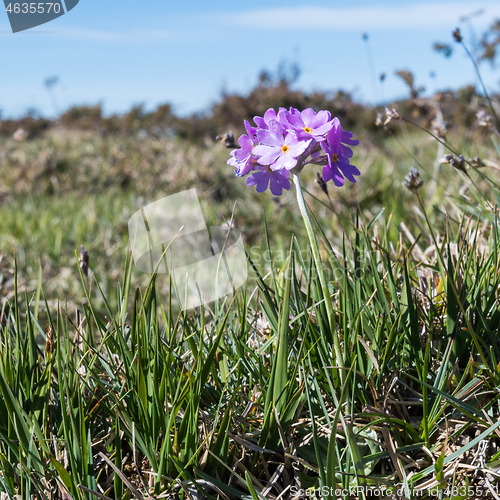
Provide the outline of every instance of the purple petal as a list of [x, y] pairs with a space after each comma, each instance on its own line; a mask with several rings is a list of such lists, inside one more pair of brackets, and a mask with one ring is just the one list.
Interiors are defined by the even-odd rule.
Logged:
[[253, 140], [254, 137], [256, 137], [257, 129], [256, 127], [252, 127], [248, 121], [244, 119], [244, 123], [248, 136]]
[[256, 116], [253, 119], [253, 120], [257, 126], [258, 129], [267, 129], [267, 125], [262, 117]]
[[289, 113], [288, 118], [288, 122], [294, 127], [298, 129], [303, 129], [304, 125], [305, 126], [302, 118], [300, 113]]
[[298, 141], [294, 139], [288, 144], [287, 144], [289, 147], [289, 151], [285, 154], [290, 155], [296, 157], [300, 156], [309, 146], [310, 144], [310, 140], [306, 141]]
[[235, 155], [236, 157], [241, 156], [242, 152], [246, 154], [250, 153], [254, 145], [252, 140], [246, 135], [242, 135], [238, 140], [238, 142], [242, 149], [236, 150]]
[[295, 167], [297, 163], [297, 159], [292, 156], [286, 155], [282, 155], [272, 164], [271, 165], [271, 169], [274, 171], [285, 169], [290, 170]]
[[283, 142], [283, 138], [278, 137], [269, 130], [264, 129], [260, 129], [257, 133], [257, 137], [258, 141], [261, 145], [282, 147]]
[[288, 190], [291, 188], [289, 179], [279, 175], [278, 176], [274, 176], [270, 178], [270, 189], [273, 195], [278, 196], [282, 195], [282, 189]]
[[310, 125], [314, 120], [316, 116], [316, 114], [312, 108], [307, 108], [301, 112], [301, 116], [302, 120], [305, 125]]
[[268, 129], [269, 127], [269, 123], [273, 120], [277, 120], [277, 117], [276, 112], [272, 107], [265, 112], [264, 117], [254, 116], [254, 121], [258, 127], [258, 128], [263, 129]]
[[331, 121], [320, 126], [314, 127], [312, 125], [310, 126], [313, 130], [313, 134], [315, 137], [319, 136], [323, 136], [329, 132], [332, 128], [332, 126]]
[[247, 177], [246, 182], [247, 186], [252, 186], [256, 185], [256, 189], [258, 193], [264, 192], [267, 188], [269, 184], [269, 174], [265, 171], [260, 170], [254, 173]]
[[282, 125], [276, 120], [272, 120], [269, 124], [269, 129], [262, 129], [258, 130], [257, 135], [257, 139], [259, 143], [266, 145], [283, 146], [283, 135], [284, 129]]
[[277, 120], [282, 126], [286, 128], [290, 128], [291, 125], [288, 119], [289, 117], [289, 112], [284, 108], [279, 108], [278, 117], [277, 115]]
[[336, 149], [338, 149], [339, 146], [341, 141], [341, 134], [342, 130], [339, 123], [339, 126], [337, 127], [334, 125], [330, 131], [328, 133], [327, 138], [327, 142], [331, 150]]
[[259, 157], [259, 163], [265, 165], [270, 165], [276, 161], [281, 154], [281, 148], [276, 146], [272, 146], [258, 145], [253, 148], [253, 151], [256, 156]]
[[323, 169], [323, 178], [325, 182], [332, 180], [337, 187], [342, 187], [346, 181], [338, 169], [335, 165], [329, 166], [331, 165], [325, 165]]
[[[322, 110], [316, 113], [310, 108], [306, 108], [301, 114], [303, 121], [304, 125], [309, 127], [313, 129], [315, 135], [322, 134], [327, 132], [333, 127], [333, 122], [329, 122], [331, 116], [329, 112]], [[319, 131], [320, 128], [323, 131]]]
[[339, 161], [337, 164], [338, 167], [341, 171], [344, 176], [351, 182], [355, 183], [357, 181], [356, 180], [353, 175], [360, 175], [360, 171], [355, 166], [348, 163], [343, 162]]
[[273, 108], [269, 108], [264, 115], [264, 119], [267, 124], [271, 121], [273, 120], [277, 120], [277, 116], [276, 112]]
[[353, 154], [353, 151], [348, 147], [342, 144], [340, 144], [340, 148], [344, 156], [345, 156], [348, 158], [352, 158]]
[[321, 110], [314, 116], [312, 118], [309, 122], [309, 126], [314, 129], [327, 125], [330, 129], [333, 125], [333, 121], [329, 124], [326, 122], [329, 122], [331, 117], [330, 113], [328, 111], [322, 110]]
[[359, 144], [359, 140], [355, 140], [350, 138], [354, 135], [352, 132], [346, 131], [342, 131], [341, 137], [341, 141], [342, 143], [347, 144], [351, 146], [355, 146]]

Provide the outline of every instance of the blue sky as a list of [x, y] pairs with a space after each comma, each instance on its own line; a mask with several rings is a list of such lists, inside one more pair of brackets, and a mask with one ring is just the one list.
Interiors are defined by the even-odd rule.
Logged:
[[[289, 0], [238, 2], [221, 0], [173, 2], [165, 0], [81, 0], [72, 11], [49, 23], [25, 32], [12, 34], [3, 4], [0, 13], [0, 108], [4, 117], [21, 115], [29, 108], [36, 108], [48, 117], [72, 105], [102, 103], [107, 113], [127, 111], [133, 104], [144, 103], [147, 109], [169, 101], [180, 115], [205, 109], [219, 98], [221, 89], [244, 92], [252, 88], [261, 69], [275, 70], [281, 60], [297, 61], [303, 71], [295, 87], [308, 91], [341, 89], [352, 92], [362, 102], [373, 102], [407, 95], [405, 87], [394, 74], [395, 70], [407, 68], [415, 72], [417, 85], [424, 85], [430, 93], [440, 89], [455, 88], [475, 81], [472, 65], [465, 57], [461, 47], [454, 44], [455, 53], [449, 60], [432, 51], [434, 41], [452, 42], [451, 31], [460, 25], [466, 41], [475, 30], [477, 36], [500, 15], [500, 2], [496, 0], [375, 1], [359, 0], [350, 2]], [[487, 63], [481, 68], [487, 85], [493, 91], [500, 91], [500, 67], [493, 71]], [[383, 85], [372, 80], [366, 44], [361, 37], [367, 32], [375, 76], [383, 72], [388, 75]], [[60, 77], [51, 97], [43, 84], [46, 79], [55, 75]], [[485, 12], [472, 18], [469, 24], [460, 21], [461, 17], [481, 10]]]

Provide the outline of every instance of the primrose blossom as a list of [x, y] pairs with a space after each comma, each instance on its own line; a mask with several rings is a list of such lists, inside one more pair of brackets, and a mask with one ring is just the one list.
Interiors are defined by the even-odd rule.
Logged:
[[360, 175], [360, 171], [350, 163], [353, 153], [351, 147], [360, 143], [352, 138], [353, 134], [342, 129], [339, 118], [331, 118], [330, 112], [323, 110], [316, 113], [311, 107], [304, 110], [279, 108], [278, 112], [271, 108], [266, 111], [263, 117], [254, 116], [255, 128], [245, 121], [246, 133], [237, 140], [241, 148], [231, 151], [228, 163], [234, 167], [237, 176], [248, 176], [245, 183], [249, 186], [256, 186], [257, 192], [263, 192], [269, 188], [275, 196], [281, 195], [283, 190], [290, 190], [290, 175], [299, 174], [307, 164], [323, 166], [323, 179], [326, 183], [331, 180], [338, 187], [344, 185], [346, 177], [350, 182], [356, 182], [355, 176]]

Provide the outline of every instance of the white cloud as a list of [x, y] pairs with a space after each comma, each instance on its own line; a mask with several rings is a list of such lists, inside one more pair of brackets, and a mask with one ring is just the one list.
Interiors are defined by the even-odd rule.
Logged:
[[483, 9], [485, 14], [474, 17], [474, 25], [489, 25], [495, 17], [500, 17], [500, 2], [488, 0], [484, 2], [480, 2], [476, 1], [440, 2], [425, 2], [408, 5], [368, 7], [303, 7], [275, 8], [251, 10], [235, 13], [218, 14], [214, 15], [214, 21], [233, 26], [266, 29], [307, 29], [338, 30], [407, 29], [422, 29], [456, 25], [461, 17]]

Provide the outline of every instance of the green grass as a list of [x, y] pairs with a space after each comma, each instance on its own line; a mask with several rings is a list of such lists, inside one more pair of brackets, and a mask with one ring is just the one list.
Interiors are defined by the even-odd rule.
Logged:
[[[57, 131], [30, 142], [0, 144], [6, 176], [0, 223], [5, 304], [2, 318], [0, 358], [0, 491], [23, 498], [140, 498], [158, 497], [287, 498], [302, 488], [402, 488], [410, 499], [434, 489], [441, 498], [467, 498], [473, 495], [449, 494], [452, 487], [475, 487], [477, 496], [486, 497], [499, 461], [500, 316], [498, 291], [500, 283], [498, 189], [483, 177], [498, 178], [494, 169], [469, 170], [473, 182], [449, 165], [434, 169], [438, 147], [420, 132], [388, 138], [381, 147], [361, 146], [354, 159], [363, 174], [355, 186], [330, 191], [331, 203], [314, 182], [313, 171], [301, 177], [321, 250], [335, 317], [335, 327], [329, 319], [293, 190], [278, 200], [252, 192], [225, 164], [227, 151], [212, 143], [200, 148], [169, 140], [82, 136]], [[150, 201], [193, 186], [198, 190], [208, 225], [216, 225], [230, 219], [235, 200], [235, 225], [247, 239], [250, 275], [248, 285], [230, 297], [189, 312], [179, 312], [167, 275], [140, 275], [127, 255], [127, 221], [131, 214]], [[499, 162], [499, 153], [487, 144], [460, 144], [462, 154]], [[417, 196], [401, 186], [410, 167], [418, 167], [426, 183]], [[75, 254], [81, 243], [89, 250], [93, 274], [88, 282], [79, 272]], [[342, 375], [336, 362], [334, 338], [340, 339]], [[15, 271], [11, 248], [15, 248], [19, 270]]]

